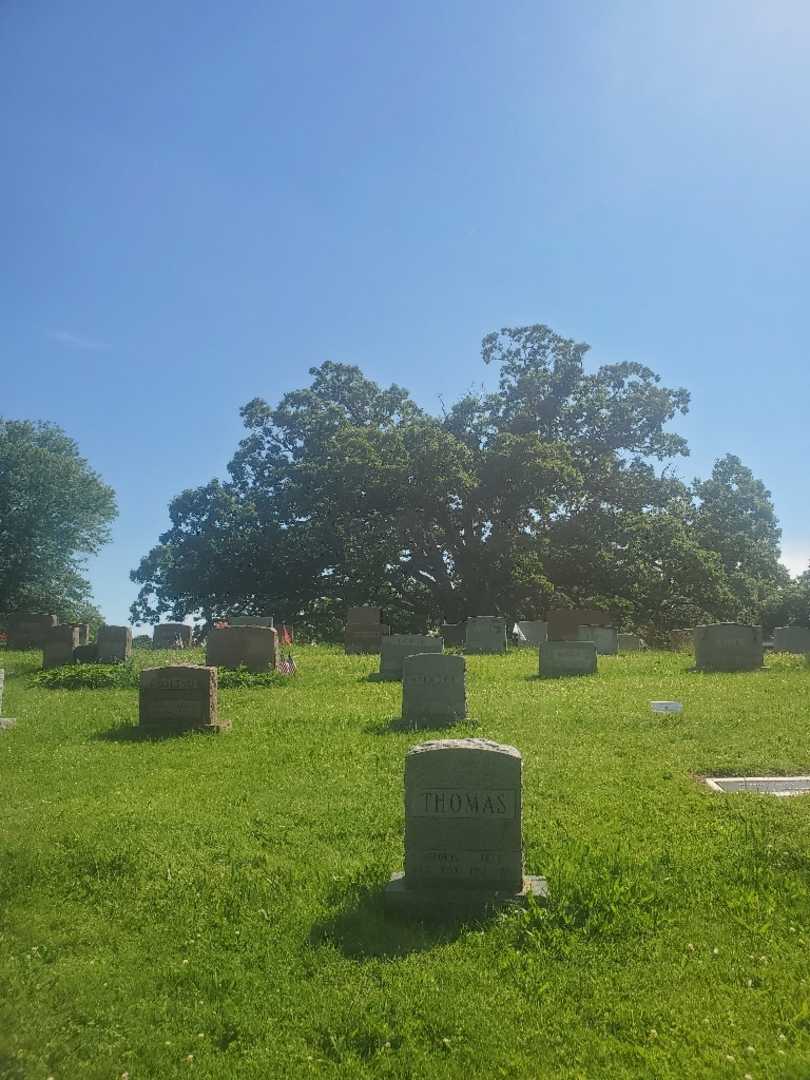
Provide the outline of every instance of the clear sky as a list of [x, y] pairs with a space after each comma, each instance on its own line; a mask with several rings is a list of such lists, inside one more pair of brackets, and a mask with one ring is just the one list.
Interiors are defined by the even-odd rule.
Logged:
[[178, 491], [222, 474], [241, 433], [238, 406], [257, 395], [275, 402], [284, 391], [308, 383], [307, 368], [326, 359], [356, 363], [382, 383], [400, 382], [430, 409], [492, 375], [480, 362], [479, 339], [493, 328], [539, 322], [592, 345], [592, 362], [642, 361], [693, 393], [692, 412], [676, 424], [693, 449], [678, 471], [687, 480], [707, 473], [716, 457], [735, 451], [771, 489], [784, 530], [785, 562], [799, 572], [810, 557], [807, 319], [810, 261], [810, 8], [801, 0], [555, 0], [408, 0], [404, 2], [234, 3], [4, 0], [0, 5], [0, 221], [1, 415], [60, 423], [119, 495], [120, 511], [112, 544], [89, 566], [96, 599], [110, 622], [124, 622], [135, 590], [127, 575], [168, 524], [167, 503]]

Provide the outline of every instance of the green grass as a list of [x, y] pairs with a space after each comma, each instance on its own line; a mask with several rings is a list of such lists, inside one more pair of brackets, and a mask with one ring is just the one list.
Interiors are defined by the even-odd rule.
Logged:
[[[399, 684], [368, 682], [376, 658], [345, 657], [334, 647], [298, 647], [299, 675], [281, 685], [221, 690], [219, 711], [234, 724], [230, 734], [135, 742], [135, 689], [46, 689], [34, 684], [38, 654], [0, 653], [7, 675], [4, 711], [18, 726], [0, 736], [0, 1078], [208, 1078], [327, 1077], [794, 1078], [810, 1077], [810, 799], [712, 794], [694, 778], [706, 774], [810, 772], [810, 670], [800, 658], [770, 657], [763, 672], [705, 676], [688, 672], [689, 656], [655, 653], [600, 659], [600, 676], [556, 681], [535, 679], [535, 650], [514, 650], [506, 658], [468, 657], [469, 722], [450, 730], [515, 744], [524, 756], [524, 833], [527, 870], [549, 877], [550, 906], [453, 928], [425, 928], [390, 922], [382, 914], [381, 887], [402, 862], [402, 778], [404, 753], [418, 738], [387, 727], [399, 711]], [[683, 700], [682, 715], [651, 714], [649, 700]], [[193, 649], [177, 658], [202, 662]]]

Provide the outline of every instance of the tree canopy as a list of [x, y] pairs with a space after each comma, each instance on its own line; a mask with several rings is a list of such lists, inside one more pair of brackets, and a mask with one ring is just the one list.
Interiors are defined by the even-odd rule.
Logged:
[[276, 407], [256, 397], [240, 410], [247, 431], [228, 467], [229, 479], [182, 492], [170, 505], [171, 527], [130, 576], [142, 586], [131, 614], [139, 622], [198, 613], [209, 620], [236, 611], [268, 611], [326, 634], [338, 626], [348, 605], [381, 603], [394, 627], [405, 630], [480, 613], [539, 618], [549, 607], [587, 601], [609, 606], [626, 625], [656, 631], [715, 618], [734, 618], [758, 610], [786, 575], [779, 565], [779, 532], [768, 492], [734, 456], [718, 461], [710, 479], [687, 484], [675, 474], [673, 461], [689, 453], [685, 440], [666, 426], [690, 404], [686, 389], [665, 387], [650, 367], [629, 362], [586, 369], [587, 346], [538, 325], [489, 333], [482, 342], [482, 360], [500, 371], [495, 392], [466, 395], [439, 416], [428, 415], [401, 386], [380, 387], [354, 366], [329, 362], [311, 370], [311, 385], [285, 395]]
[[98, 622], [98, 615], [90, 600], [90, 586], [84, 575], [84, 560], [109, 540], [109, 525], [117, 513], [114, 493], [80, 455], [76, 443], [55, 425], [44, 422], [0, 420], [0, 612], [23, 610], [54, 612], [64, 619]]

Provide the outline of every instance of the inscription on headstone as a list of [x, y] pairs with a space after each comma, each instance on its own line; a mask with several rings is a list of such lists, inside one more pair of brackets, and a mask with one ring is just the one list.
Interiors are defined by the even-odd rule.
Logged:
[[231, 626], [224, 628], [210, 630], [206, 642], [206, 664], [215, 667], [236, 668], [243, 666], [254, 674], [278, 668], [278, 632], [273, 627], [251, 626]]
[[417, 634], [394, 634], [382, 639], [381, 644], [379, 679], [396, 681], [401, 680], [402, 676], [404, 658], [418, 654], [443, 653], [443, 639], [433, 636]]
[[523, 878], [521, 807], [522, 760], [518, 749], [478, 738], [428, 742], [412, 748], [405, 757], [405, 871], [394, 875], [386, 890], [386, 903], [390, 910], [423, 916], [438, 916], [482, 909], [508, 901], [519, 902], [532, 892], [540, 898], [546, 896], [545, 882], [538, 878]]
[[403, 665], [402, 721], [405, 725], [416, 728], [423, 727], [448, 726], [466, 717], [465, 660], [463, 656], [442, 654], [417, 654], [404, 658]]
[[139, 722], [142, 729], [151, 733], [168, 733], [187, 730], [218, 731], [229, 727], [230, 723], [218, 719], [217, 704], [217, 668], [197, 665], [173, 665], [146, 669], [141, 672], [139, 695]]
[[597, 670], [597, 647], [592, 641], [548, 641], [539, 646], [539, 673], [542, 678], [595, 674]]
[[128, 626], [114, 626], [105, 624], [99, 628], [96, 640], [96, 651], [98, 663], [111, 663], [122, 662], [130, 659], [132, 648], [132, 629]]
[[596, 645], [597, 655], [615, 655], [618, 651], [618, 634], [614, 627], [594, 626], [580, 626], [577, 630], [577, 641], [591, 641]]
[[71, 624], [60, 624], [48, 630], [43, 643], [43, 669], [74, 663], [74, 651], [79, 643], [79, 628]]
[[695, 665], [698, 670], [707, 671], [728, 671], [753, 670], [762, 667], [764, 656], [762, 628], [757, 626], [733, 623], [721, 623], [696, 627], [694, 633]]
[[182, 623], [167, 623], [158, 625], [154, 627], [152, 649], [177, 649], [190, 647], [192, 635], [192, 626]]
[[802, 654], [810, 653], [810, 629], [800, 626], [776, 627], [773, 636], [774, 651]]
[[506, 622], [505, 618], [492, 616], [472, 617], [467, 620], [464, 650], [466, 654], [493, 654], [504, 653], [507, 649]]

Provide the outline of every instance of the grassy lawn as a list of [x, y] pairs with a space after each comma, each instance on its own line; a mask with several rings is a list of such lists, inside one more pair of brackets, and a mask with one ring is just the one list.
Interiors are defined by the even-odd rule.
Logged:
[[[382, 915], [381, 887], [402, 863], [402, 774], [407, 746], [437, 734], [391, 732], [387, 723], [399, 713], [400, 685], [366, 681], [379, 661], [324, 647], [298, 647], [299, 676], [280, 686], [220, 690], [220, 712], [233, 721], [232, 733], [143, 742], [129, 737], [138, 712], [135, 689], [51, 690], [31, 686], [39, 654], [0, 652], [7, 676], [3, 713], [18, 721], [0, 740], [0, 1078], [210, 1078], [324, 1077], [810, 1078], [810, 799], [711, 794], [694, 777], [712, 773], [810, 773], [810, 670], [801, 658], [770, 656], [762, 672], [732, 675], [691, 674], [689, 656], [657, 653], [601, 658], [598, 677], [540, 682], [533, 649], [467, 660], [470, 721], [449, 730], [453, 736], [474, 733], [518, 746], [524, 757], [524, 839], [527, 870], [548, 876], [550, 906], [455, 928], [423, 928], [392, 922]], [[648, 702], [659, 697], [684, 701], [682, 715], [652, 714]], [[195, 649], [177, 658], [203, 662]]]

